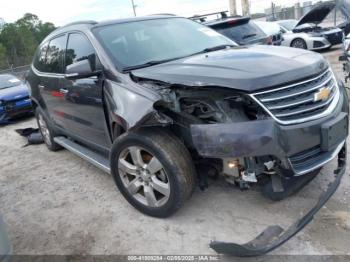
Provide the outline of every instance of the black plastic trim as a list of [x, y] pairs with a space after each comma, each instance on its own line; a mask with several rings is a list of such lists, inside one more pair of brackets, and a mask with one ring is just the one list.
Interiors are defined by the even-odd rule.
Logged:
[[315, 206], [307, 212], [307, 214], [298, 220], [285, 231], [284, 229], [277, 225], [270, 226], [266, 229], [253, 240], [244, 244], [229, 243], [225, 242], [214, 241], [210, 243], [210, 247], [216, 251], [217, 253], [242, 257], [259, 256], [267, 253], [279, 247], [303, 229], [307, 224], [311, 222], [315, 214], [320, 210], [336, 191], [339, 186], [346, 169], [346, 144], [344, 146], [338, 155], [338, 167], [334, 172], [335, 178], [333, 182], [329, 184], [327, 190], [321, 194]]

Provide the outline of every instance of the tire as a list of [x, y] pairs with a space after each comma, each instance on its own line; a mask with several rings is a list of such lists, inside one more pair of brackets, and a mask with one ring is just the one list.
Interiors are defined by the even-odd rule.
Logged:
[[110, 156], [111, 173], [118, 188], [128, 202], [138, 210], [143, 213], [150, 216], [162, 218], [168, 217], [177, 211], [192, 194], [196, 184], [196, 171], [189, 152], [184, 145], [177, 137], [162, 129], [154, 128], [149, 128], [131, 132], [125, 133], [116, 139], [113, 144]]
[[304, 40], [300, 38], [297, 38], [293, 40], [291, 44], [291, 47], [303, 49], [307, 50], [305, 49], [307, 49], [307, 45], [305, 41], [306, 40]]
[[317, 176], [321, 170], [322, 169], [318, 169], [299, 177], [295, 177], [287, 178], [282, 177], [281, 180], [284, 191], [280, 192], [274, 192], [271, 179], [264, 185], [263, 184], [262, 192], [264, 196], [265, 197], [273, 201], [280, 201], [289, 197], [295, 194], [301, 190], [303, 188]]
[[37, 107], [35, 111], [35, 114], [38, 126], [41, 134], [47, 147], [50, 151], [57, 151], [61, 149], [63, 148], [58, 144], [53, 139], [55, 135], [54, 132], [51, 127], [50, 123], [45, 116], [42, 110], [38, 107]]

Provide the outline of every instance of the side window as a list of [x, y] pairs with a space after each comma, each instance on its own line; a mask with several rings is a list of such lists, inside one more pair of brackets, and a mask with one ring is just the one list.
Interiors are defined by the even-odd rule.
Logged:
[[87, 59], [89, 60], [91, 67], [93, 71], [100, 69], [100, 63], [97, 57], [94, 49], [88, 39], [82, 35], [77, 33], [73, 33], [69, 35], [66, 54], [66, 57], [65, 62], [66, 60], [65, 66], [67, 66], [80, 61]]
[[34, 58], [33, 64], [36, 69], [43, 72], [44, 70], [45, 72], [46, 55], [48, 47], [48, 43], [44, 43], [37, 51]]
[[65, 50], [66, 40], [66, 36], [62, 36], [53, 39], [50, 41], [47, 53], [46, 60], [46, 68], [45, 72], [56, 73], [63, 73], [63, 61]]

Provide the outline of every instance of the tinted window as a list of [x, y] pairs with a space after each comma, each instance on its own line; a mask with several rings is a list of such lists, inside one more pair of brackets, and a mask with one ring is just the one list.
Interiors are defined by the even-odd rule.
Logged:
[[66, 66], [83, 60], [88, 59], [90, 63], [92, 70], [94, 71], [99, 68], [99, 62], [97, 62], [95, 51], [91, 44], [86, 37], [80, 34], [79, 34], [73, 33], [75, 34], [70, 34], [68, 40], [66, 56]]
[[59, 73], [63, 73], [63, 61], [65, 50], [66, 42], [66, 38], [65, 36], [61, 36], [53, 39], [50, 41], [47, 53], [46, 60], [45, 72]]
[[39, 47], [35, 56], [34, 61], [33, 63], [35, 68], [40, 71], [44, 71], [45, 69], [44, 70], [46, 59], [46, 55], [48, 47], [48, 43], [44, 43], [41, 47]]
[[235, 43], [211, 29], [200, 24], [184, 18], [165, 18], [163, 19], [156, 19], [117, 24], [106, 25], [95, 29], [94, 32], [106, 50], [114, 60], [115, 64], [125, 69], [127, 67], [141, 65], [148, 62], [161, 60], [174, 59], [195, 54], [205, 49], [220, 45], [235, 45]]
[[242, 45], [246, 44], [252, 41], [266, 37], [265, 33], [261, 30], [258, 26], [251, 22], [249, 22], [240, 25], [222, 28], [218, 28], [217, 31], [228, 37], [233, 40]]

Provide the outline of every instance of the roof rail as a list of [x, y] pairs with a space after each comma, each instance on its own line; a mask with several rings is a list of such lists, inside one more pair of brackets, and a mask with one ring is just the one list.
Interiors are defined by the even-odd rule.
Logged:
[[78, 21], [69, 23], [61, 27], [65, 27], [73, 25], [84, 24], [89, 24], [93, 25], [98, 23], [97, 22], [92, 20], [81, 20], [83, 21]]
[[220, 15], [221, 17], [221, 19], [227, 18], [228, 16], [228, 14], [226, 14], [230, 11], [225, 10], [227, 11], [223, 11], [211, 13], [200, 15], [195, 15], [191, 17], [189, 17], [189, 19], [194, 20], [199, 20], [201, 22], [205, 22], [208, 16], [215, 15]]

